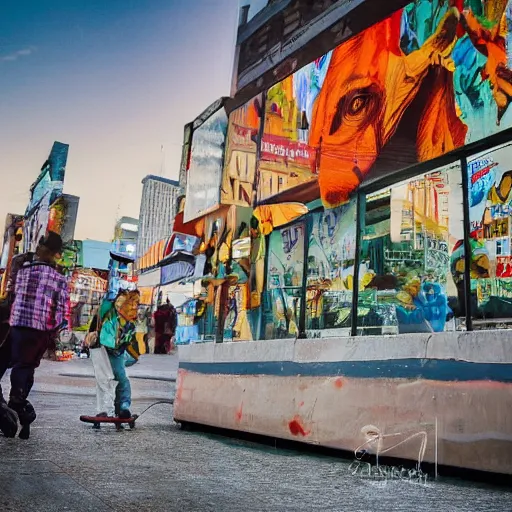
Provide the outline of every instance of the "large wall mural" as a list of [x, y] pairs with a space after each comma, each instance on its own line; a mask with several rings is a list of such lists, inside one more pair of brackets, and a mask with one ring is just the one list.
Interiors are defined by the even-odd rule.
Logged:
[[317, 179], [324, 206], [335, 207], [343, 204], [365, 179], [398, 170], [412, 164], [437, 157], [463, 145], [512, 126], [509, 104], [512, 96], [512, 72], [510, 68], [509, 29], [512, 18], [510, 3], [505, 0], [418, 0], [347, 41], [328, 54], [298, 71], [269, 90], [267, 96], [265, 130], [262, 142], [261, 185], [260, 200], [306, 181]]

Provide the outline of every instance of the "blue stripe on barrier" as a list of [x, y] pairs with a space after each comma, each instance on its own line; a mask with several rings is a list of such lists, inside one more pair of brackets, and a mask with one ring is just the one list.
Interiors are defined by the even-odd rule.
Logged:
[[479, 363], [453, 360], [431, 359], [393, 359], [391, 360], [354, 361], [317, 362], [298, 363], [289, 361], [273, 362], [226, 362], [210, 363], [180, 362], [180, 369], [203, 374], [248, 375], [263, 375], [289, 377], [297, 376], [318, 377], [336, 377], [369, 378], [422, 379], [444, 381], [471, 381], [475, 380], [505, 382], [512, 382], [512, 364], [506, 363]]

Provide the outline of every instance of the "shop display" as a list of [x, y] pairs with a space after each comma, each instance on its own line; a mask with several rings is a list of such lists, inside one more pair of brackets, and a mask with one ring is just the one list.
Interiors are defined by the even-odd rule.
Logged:
[[332, 334], [347, 336], [350, 332], [354, 267], [355, 262], [356, 226], [356, 202], [353, 200], [345, 206], [312, 214], [312, 226], [309, 236], [307, 286], [307, 313], [306, 328], [311, 336], [315, 330], [336, 329]]
[[455, 329], [462, 315], [463, 289], [461, 282], [451, 271], [453, 267], [451, 256], [463, 234], [461, 169], [457, 164], [394, 186], [386, 191], [367, 196], [365, 228], [361, 245], [360, 290], [358, 308], [358, 331], [362, 334], [392, 334], [416, 332], [439, 332]]

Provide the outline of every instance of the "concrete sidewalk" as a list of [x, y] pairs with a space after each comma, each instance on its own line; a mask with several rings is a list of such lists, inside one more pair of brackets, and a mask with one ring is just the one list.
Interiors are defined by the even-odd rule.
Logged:
[[[126, 370], [130, 378], [174, 382], [176, 379], [178, 367], [178, 357], [175, 353], [174, 355], [145, 355], [141, 356], [138, 363]], [[94, 373], [91, 359], [73, 359], [65, 362], [42, 361], [38, 374], [41, 375], [49, 373], [67, 377], [87, 377], [94, 378]]]
[[[64, 395], [94, 396], [96, 392], [96, 386], [91, 359], [73, 359], [65, 362], [42, 361], [40, 366], [36, 371], [33, 392], [56, 393]], [[173, 397], [178, 364], [178, 355], [146, 355], [141, 357], [138, 363], [127, 369], [131, 382], [133, 396], [143, 400], [152, 399], [167, 399]], [[6, 395], [10, 387], [9, 372], [1, 382]], [[93, 411], [94, 400], [88, 400]]]

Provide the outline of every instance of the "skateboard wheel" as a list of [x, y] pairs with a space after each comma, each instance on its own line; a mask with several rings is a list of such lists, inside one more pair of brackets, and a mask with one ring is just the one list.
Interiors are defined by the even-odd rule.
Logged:
[[129, 427], [132, 431], [135, 427], [135, 422], [130, 422], [129, 425]]
[[99, 430], [100, 428], [100, 423], [94, 423], [92, 428], [96, 430]]

